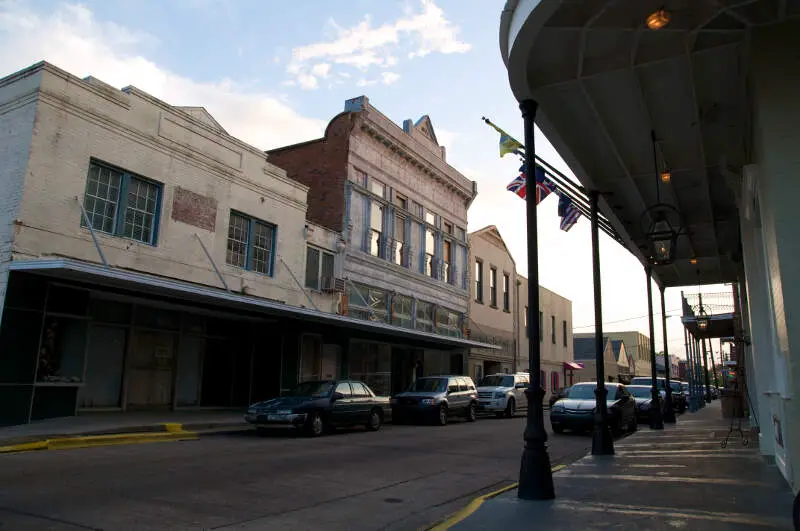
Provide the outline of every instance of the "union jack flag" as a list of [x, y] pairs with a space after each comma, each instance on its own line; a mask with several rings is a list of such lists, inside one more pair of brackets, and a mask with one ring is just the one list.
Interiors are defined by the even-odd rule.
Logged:
[[558, 214], [561, 218], [560, 227], [564, 232], [569, 231], [574, 226], [581, 214], [579, 210], [570, 198], [563, 194], [559, 196]]
[[[544, 169], [536, 164], [535, 170], [536, 182], [536, 204], [538, 204], [551, 193], [556, 192], [556, 188], [553, 182], [546, 178]], [[507, 190], [515, 193], [520, 197], [525, 199], [527, 194], [527, 187], [525, 171], [525, 165], [520, 167], [520, 174], [507, 186]]]

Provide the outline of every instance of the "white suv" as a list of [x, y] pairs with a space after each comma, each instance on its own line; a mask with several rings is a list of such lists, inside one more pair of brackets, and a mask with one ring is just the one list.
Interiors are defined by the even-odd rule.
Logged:
[[529, 373], [517, 373], [515, 374], [495, 374], [486, 376], [481, 380], [477, 389], [479, 402], [478, 411], [495, 413], [498, 417], [505, 416], [511, 418], [518, 409], [527, 409], [527, 399], [524, 392], [530, 384]]

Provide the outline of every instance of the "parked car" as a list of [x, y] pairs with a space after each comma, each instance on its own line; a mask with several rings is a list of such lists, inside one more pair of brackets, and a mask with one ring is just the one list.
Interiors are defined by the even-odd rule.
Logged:
[[[566, 429], [579, 431], [591, 429], [594, 423], [596, 382], [581, 382], [570, 387], [567, 397], [559, 400], [553, 405], [550, 414], [551, 428], [556, 433], [561, 433]], [[616, 434], [626, 431], [633, 431], [637, 430], [636, 403], [623, 384], [611, 382], [605, 382], [607, 393], [606, 400], [611, 428]]]
[[293, 388], [282, 396], [253, 404], [248, 409], [245, 420], [259, 428], [278, 427], [289, 427], [305, 431], [309, 436], [318, 436], [334, 427], [364, 425], [369, 431], [376, 431], [380, 429], [386, 415], [390, 413], [389, 397], [377, 397], [370, 387], [360, 381], [344, 380], [322, 380], [304, 382]]
[[402, 423], [412, 420], [432, 420], [441, 425], [446, 425], [451, 416], [462, 416], [469, 422], [475, 421], [478, 407], [478, 397], [476, 387], [472, 379], [466, 376], [451, 376], [431, 376], [416, 379], [406, 391], [398, 394], [391, 398], [392, 420], [395, 424]]
[[566, 387], [556, 391], [555, 393], [552, 393], [548, 400], [549, 404], [548, 404], [551, 409], [556, 402], [561, 399], [567, 397], [570, 387]]
[[681, 390], [688, 405], [691, 394], [690, 391], [690, 387], [688, 382], [683, 382], [682, 380], [681, 385]]
[[682, 386], [680, 381], [670, 380], [670, 384], [672, 401], [674, 411], [680, 413], [684, 413], [688, 406], [688, 402], [686, 397], [682, 391]]
[[[638, 422], [649, 422], [652, 408], [653, 410], [652, 397], [652, 386], [636, 385], [625, 386], [628, 391], [632, 396], [636, 404], [636, 416]], [[662, 413], [664, 412], [665, 404], [659, 395], [658, 403], [657, 407], [659, 407]]]
[[522, 409], [527, 409], [527, 398], [524, 392], [529, 386], [530, 378], [528, 373], [518, 373], [516, 374], [495, 374], [486, 376], [481, 380], [477, 389], [478, 399], [478, 412], [484, 412], [495, 413], [497, 417], [513, 417], [516, 411]]
[[[652, 386], [652, 377], [646, 376], [648, 377], [636, 377], [632, 378], [630, 385], [641, 385]], [[659, 390], [665, 391], [666, 381], [665, 377], [657, 377], [657, 385]]]

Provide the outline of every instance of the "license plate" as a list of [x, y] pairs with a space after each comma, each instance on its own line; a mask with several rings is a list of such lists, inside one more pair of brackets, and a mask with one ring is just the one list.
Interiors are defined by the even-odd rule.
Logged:
[[267, 416], [267, 420], [270, 421], [279, 421], [284, 420], [284, 417], [282, 415], [270, 414], [268, 415]]

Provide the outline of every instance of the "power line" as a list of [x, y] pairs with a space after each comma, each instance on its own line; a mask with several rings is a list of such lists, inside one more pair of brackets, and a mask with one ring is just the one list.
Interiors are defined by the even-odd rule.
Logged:
[[[650, 315], [645, 313], [645, 315], [623, 319], [615, 321], [609, 321], [601, 323], [604, 325], [611, 324], [646, 318]], [[573, 330], [577, 329], [592, 328], [596, 325], [594, 324], [590, 324], [592, 325], [573, 326]], [[675, 310], [668, 310], [667, 313], [668, 314], [676, 312], [680, 312], [683, 310], [677, 309]], [[667, 317], [678, 317], [682, 315], [678, 314], [676, 315], [667, 315]], [[658, 312], [653, 314], [654, 317], [662, 315]]]

